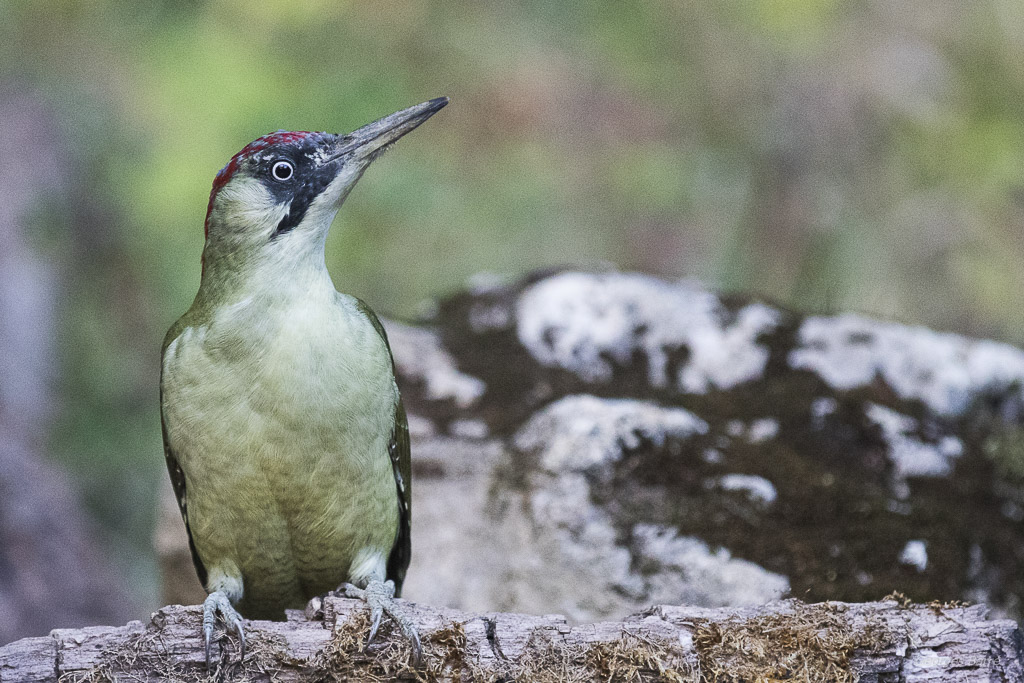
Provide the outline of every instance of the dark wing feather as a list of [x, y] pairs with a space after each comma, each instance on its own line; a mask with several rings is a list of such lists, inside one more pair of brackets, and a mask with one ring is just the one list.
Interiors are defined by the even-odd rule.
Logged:
[[400, 597], [402, 587], [411, 558], [411, 469], [410, 442], [406, 414], [400, 397], [397, 404], [394, 431], [389, 446], [389, 451], [395, 476], [398, 494], [399, 516], [399, 526], [395, 542], [387, 562], [387, 577], [395, 582], [396, 590], [396, 597]]
[[197, 552], [190, 527], [189, 522], [186, 501], [186, 482], [184, 474], [169, 444], [165, 422], [163, 416], [163, 412], [161, 409], [161, 424], [162, 428], [166, 463], [174, 492], [176, 496], [180, 512], [186, 528], [191, 556], [201, 584], [206, 588], [207, 576], [207, 571]]
[[[395, 422], [388, 449], [393, 469], [398, 494], [399, 524], [394, 544], [387, 562], [387, 578], [394, 582], [396, 590], [396, 597], [400, 596], [402, 587], [411, 558], [411, 461], [410, 440], [406, 415], [403, 403], [399, 395], [395, 408]], [[357, 299], [357, 305], [360, 311], [365, 314], [380, 336], [388, 350], [394, 370], [394, 363], [385, 329], [376, 315], [363, 301]]]

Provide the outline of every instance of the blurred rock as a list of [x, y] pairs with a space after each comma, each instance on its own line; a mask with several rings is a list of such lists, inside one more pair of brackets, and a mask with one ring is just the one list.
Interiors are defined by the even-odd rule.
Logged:
[[507, 286], [492, 282], [441, 302], [434, 318], [417, 327], [387, 322], [413, 427], [414, 555], [404, 595], [410, 599], [472, 610], [558, 611], [580, 621], [620, 616], [657, 601], [725, 607], [760, 603], [786, 595], [812, 600], [872, 601], [897, 590], [919, 601], [963, 599], [988, 602], [998, 612], [1019, 618], [1024, 590], [1024, 352], [1011, 346], [851, 316], [807, 317], [755, 300], [718, 296], [690, 283], [669, 282], [635, 273], [544, 273]]

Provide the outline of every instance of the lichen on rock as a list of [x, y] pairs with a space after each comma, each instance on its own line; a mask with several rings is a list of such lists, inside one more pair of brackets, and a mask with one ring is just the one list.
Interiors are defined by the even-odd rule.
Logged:
[[[517, 450], [537, 463], [530, 468], [528, 492], [532, 518], [542, 532], [556, 537], [564, 554], [597, 593], [621, 593], [638, 602], [666, 600], [711, 606], [754, 604], [778, 598], [790, 588], [786, 577], [769, 572], [749, 561], [733, 558], [726, 548], [713, 549], [698, 539], [681, 537], [669, 527], [642, 523], [633, 526], [630, 539], [622, 540], [614, 514], [597, 499], [597, 491], [609, 484], [614, 474], [613, 466], [629, 454], [655, 448], [679, 452], [690, 439], [708, 434], [708, 424], [685, 409], [660, 406], [654, 402], [625, 399], [603, 399], [587, 395], [571, 395], [540, 410], [512, 439]], [[572, 615], [581, 613], [580, 605], [560, 606]]]
[[452, 400], [460, 408], [464, 409], [473, 405], [484, 393], [486, 386], [482, 380], [459, 371], [452, 356], [444, 349], [437, 334], [432, 331], [387, 320], [386, 327], [395, 359], [403, 376], [422, 382], [428, 400]]
[[918, 434], [920, 427], [918, 420], [878, 404], [868, 403], [866, 407], [866, 416], [881, 428], [882, 435], [888, 446], [888, 455], [894, 466], [897, 481], [903, 482], [908, 477], [938, 477], [948, 475], [952, 470], [954, 460], [963, 454], [963, 445], [959, 439], [949, 434], [940, 435], [927, 442]]
[[712, 389], [726, 389], [761, 376], [768, 358], [768, 350], [757, 343], [758, 336], [772, 330], [780, 319], [779, 311], [755, 302], [731, 313], [714, 294], [689, 284], [668, 282], [644, 275], [624, 273], [561, 273], [542, 280], [522, 291], [515, 310], [519, 340], [541, 364], [572, 370], [588, 382], [609, 381], [613, 373], [612, 361], [625, 365], [639, 352], [647, 365], [649, 381], [653, 387], [667, 387], [699, 394]]
[[984, 391], [1005, 390], [1012, 385], [1024, 383], [1024, 351], [1003, 343], [985, 340], [974, 340], [959, 335], [871, 319], [854, 313], [828, 317], [814, 316], [805, 318], [798, 331], [799, 346], [789, 353], [789, 363], [793, 368], [812, 370], [837, 390], [849, 390], [865, 386], [879, 376], [902, 398], [920, 400], [938, 415], [959, 415], [969, 406], [976, 395]]
[[655, 524], [636, 524], [632, 532], [633, 551], [647, 582], [646, 595], [653, 603], [671, 599], [686, 604], [706, 606], [734, 606], [762, 604], [789, 594], [790, 586], [787, 577], [769, 571], [752, 562], [733, 557], [726, 548], [711, 549], [706, 542], [691, 536], [681, 536], [675, 528]]
[[514, 437], [514, 445], [522, 451], [539, 451], [541, 466], [552, 472], [585, 471], [615, 462], [627, 450], [636, 449], [644, 440], [661, 447], [670, 438], [686, 438], [692, 435], [708, 433], [708, 424], [685, 409], [663, 407], [651, 401], [639, 401], [631, 399], [603, 399], [589, 395], [575, 395], [560, 399], [537, 413]]

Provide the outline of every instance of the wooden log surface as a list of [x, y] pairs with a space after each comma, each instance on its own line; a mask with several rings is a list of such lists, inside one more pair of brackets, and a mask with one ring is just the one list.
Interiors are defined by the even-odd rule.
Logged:
[[376, 642], [364, 651], [369, 612], [359, 600], [330, 597], [290, 614], [287, 622], [246, 621], [248, 649], [242, 662], [233, 636], [216, 633], [214, 671], [206, 672], [198, 606], [168, 606], [154, 613], [149, 623], [134, 621], [124, 626], [55, 630], [47, 637], [27, 638], [0, 648], [0, 681], [25, 683], [65, 681], [333, 681], [337, 680], [498, 681], [779, 681], [949, 681], [1024, 681], [1024, 641], [1018, 625], [1010, 620], [988, 620], [984, 606], [902, 604], [896, 601], [855, 604], [834, 602], [811, 604], [790, 600], [749, 608], [706, 608], [661, 605], [617, 621], [572, 625], [559, 615], [534, 616], [510, 613], [473, 613], [403, 602], [423, 637], [425, 661], [418, 669], [410, 667], [408, 647], [385, 619]]

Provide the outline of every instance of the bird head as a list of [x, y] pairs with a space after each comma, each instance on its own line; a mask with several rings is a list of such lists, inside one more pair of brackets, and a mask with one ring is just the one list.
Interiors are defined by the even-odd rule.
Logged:
[[301, 257], [306, 253], [322, 251], [329, 227], [342, 203], [367, 167], [392, 144], [425, 121], [447, 104], [449, 99], [442, 97], [396, 112], [345, 135], [315, 132], [296, 132], [280, 131], [258, 138], [236, 154], [215, 177], [207, 211], [204, 271], [213, 259], [237, 267], [253, 262], [280, 261], [283, 253]]

